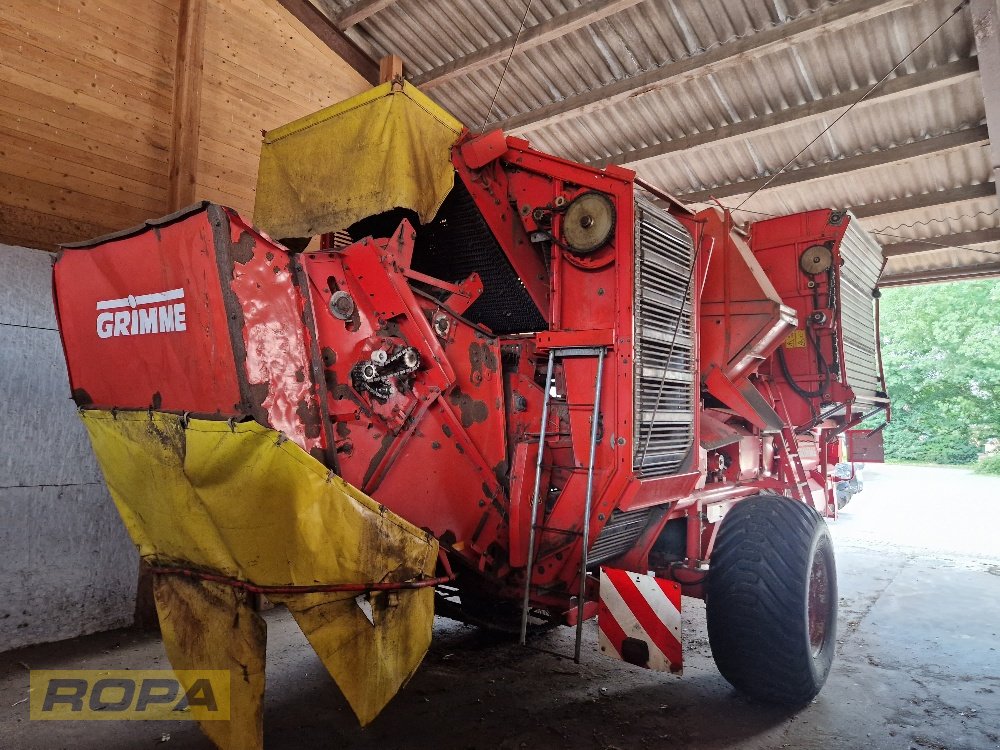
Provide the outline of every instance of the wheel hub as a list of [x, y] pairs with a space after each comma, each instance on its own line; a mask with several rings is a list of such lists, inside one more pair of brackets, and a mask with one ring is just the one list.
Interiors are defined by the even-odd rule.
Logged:
[[819, 655], [826, 641], [829, 621], [830, 601], [830, 578], [829, 571], [825, 556], [817, 554], [813, 560], [810, 572], [808, 595], [808, 624], [810, 644], [814, 658]]

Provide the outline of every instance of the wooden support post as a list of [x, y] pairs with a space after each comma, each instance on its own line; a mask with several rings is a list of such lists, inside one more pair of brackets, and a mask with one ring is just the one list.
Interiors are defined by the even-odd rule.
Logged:
[[180, 0], [174, 73], [174, 87], [171, 148], [169, 159], [168, 188], [168, 211], [175, 211], [194, 202], [196, 195], [197, 169], [199, 150], [199, 137], [201, 113], [201, 86], [203, 69], [206, 10], [206, 0]]
[[381, 58], [379, 64], [379, 83], [382, 84], [398, 79], [402, 80], [403, 72], [403, 64], [401, 58], [393, 54]]

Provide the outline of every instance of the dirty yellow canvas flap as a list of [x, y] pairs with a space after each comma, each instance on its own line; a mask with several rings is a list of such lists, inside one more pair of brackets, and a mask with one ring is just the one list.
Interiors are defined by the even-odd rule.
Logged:
[[[153, 589], [163, 642], [171, 665], [176, 670], [226, 670], [229, 674], [229, 721], [200, 721], [201, 729], [221, 750], [261, 750], [263, 746], [263, 701], [265, 684], [266, 624], [252, 608], [245, 593], [220, 584], [177, 577], [155, 575]], [[186, 692], [192, 687], [181, 677]]]
[[[264, 586], [276, 586], [407, 581], [435, 574], [438, 540], [383, 507], [335, 475], [295, 443], [254, 422], [235, 423], [183, 418], [168, 413], [86, 411], [80, 412], [115, 503], [140, 554], [155, 565], [194, 567]], [[370, 722], [414, 673], [429, 646], [433, 619], [433, 588], [368, 593], [371, 620], [357, 602], [355, 592], [273, 594], [272, 601], [286, 604], [363, 724]], [[227, 749], [259, 747], [264, 654], [263, 621], [248, 609], [245, 595], [222, 584], [156, 574], [154, 590], [166, 648], [173, 667], [233, 669], [232, 713], [243, 723], [203, 727], [218, 747]], [[234, 670], [236, 665], [250, 665], [250, 674]]]
[[386, 84], [267, 133], [260, 154], [254, 223], [276, 238], [305, 237], [344, 229], [360, 219], [398, 207], [416, 210], [422, 223], [432, 220], [451, 188], [455, 177], [449, 150], [463, 129], [461, 123], [410, 84]]
[[185, 429], [181, 417], [168, 413], [82, 411], [82, 416], [114, 500], [142, 557], [160, 563], [178, 563], [207, 569], [261, 585], [305, 585], [408, 580], [433, 573], [437, 555], [436, 540], [343, 481], [293, 442], [254, 422], [236, 423], [191, 419]]

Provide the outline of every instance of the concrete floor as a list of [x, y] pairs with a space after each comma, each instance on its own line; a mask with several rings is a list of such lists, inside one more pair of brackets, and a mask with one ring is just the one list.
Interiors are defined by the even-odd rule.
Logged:
[[[268, 612], [269, 642], [265, 737], [269, 748], [615, 748], [896, 748], [922, 750], [996, 750], [1000, 739], [1000, 478], [980, 478], [963, 469], [881, 466], [865, 471], [866, 486], [834, 525], [841, 597], [838, 656], [826, 688], [810, 706], [794, 714], [738, 696], [719, 675], [709, 654], [702, 603], [685, 599], [686, 672], [682, 678], [650, 673], [605, 659], [594, 652], [595, 629], [589, 626], [583, 665], [527, 649], [446, 620], [436, 622], [434, 643], [416, 677], [368, 729], [359, 730], [351, 712], [290, 618], [282, 611]], [[156, 636], [118, 631], [0, 655], [0, 748], [93, 748], [103, 750], [160, 746], [198, 749], [210, 747], [192, 722], [30, 722], [27, 717], [28, 668], [154, 668], [167, 665]], [[562, 628], [536, 641], [538, 646], [565, 653], [572, 652], [572, 632]]]

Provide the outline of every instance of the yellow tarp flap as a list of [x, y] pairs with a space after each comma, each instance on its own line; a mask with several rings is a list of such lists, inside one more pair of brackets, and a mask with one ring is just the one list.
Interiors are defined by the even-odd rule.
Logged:
[[[226, 750], [260, 750], [263, 746], [263, 701], [265, 678], [266, 625], [263, 620], [249, 605], [246, 594], [227, 586], [177, 577], [156, 575], [154, 579], [154, 594], [165, 650], [174, 670], [228, 670], [230, 674], [230, 721], [200, 721], [201, 729], [217, 746]], [[192, 686], [184, 684], [185, 692]]]
[[[303, 632], [351, 706], [362, 726], [371, 722], [412, 675], [430, 645], [432, 631], [429, 627], [421, 633], [409, 630], [408, 622], [432, 622], [434, 611], [433, 593], [429, 588], [421, 591], [379, 592], [368, 597], [373, 624], [353, 598], [339, 601], [332, 595], [310, 595], [278, 598], [292, 613]], [[410, 633], [405, 640], [395, 636], [401, 631]]]
[[[140, 554], [154, 565], [191, 567], [264, 586], [276, 586], [409, 581], [434, 575], [438, 550], [436, 540], [343, 481], [293, 442], [254, 422], [235, 423], [182, 418], [167, 413], [85, 411], [81, 414], [114, 501]], [[433, 619], [433, 588], [374, 593], [363, 609], [351, 592], [271, 596], [288, 606], [363, 723], [372, 720], [417, 668], [429, 644]], [[245, 654], [256, 637], [250, 623], [247, 632], [231, 632], [234, 613], [244, 605], [204, 581], [190, 586], [158, 583], [156, 595], [168, 653], [175, 668], [209, 668], [218, 662], [201, 664], [215, 643], [222, 653]], [[233, 706], [234, 715], [255, 716], [253, 706]], [[254, 698], [253, 686], [234, 693], [234, 700]], [[202, 636], [191, 638], [200, 626], [206, 630]], [[365, 613], [369, 604], [374, 625]]]
[[267, 133], [260, 155], [254, 223], [276, 238], [305, 237], [345, 229], [358, 220], [399, 206], [415, 210], [424, 224], [433, 218], [453, 185], [454, 173], [449, 151], [462, 129], [461, 123], [411, 85], [388, 83]]

